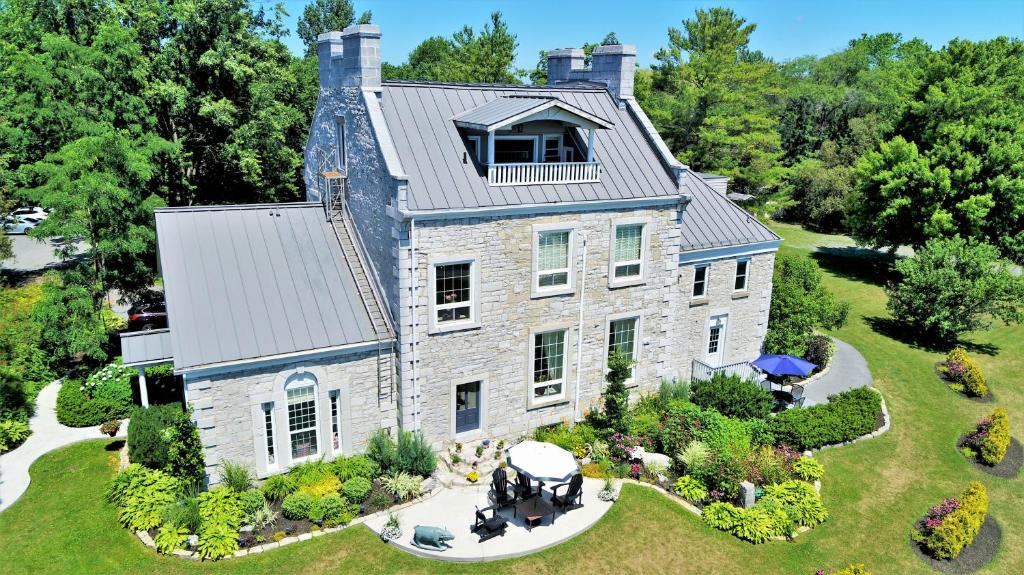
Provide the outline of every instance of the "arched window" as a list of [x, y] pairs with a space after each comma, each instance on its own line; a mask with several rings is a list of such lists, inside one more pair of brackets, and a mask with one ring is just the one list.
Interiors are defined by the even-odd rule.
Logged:
[[286, 381], [288, 423], [291, 460], [295, 462], [317, 456], [320, 452], [318, 416], [317, 409], [317, 382], [315, 377], [306, 371], [289, 377]]

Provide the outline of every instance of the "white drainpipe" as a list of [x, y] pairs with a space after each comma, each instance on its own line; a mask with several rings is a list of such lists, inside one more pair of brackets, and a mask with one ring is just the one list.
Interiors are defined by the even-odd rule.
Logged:
[[419, 423], [419, 388], [417, 360], [417, 327], [418, 323], [417, 302], [417, 286], [418, 282], [416, 254], [415, 229], [415, 220], [413, 217], [410, 221], [410, 274], [412, 305], [412, 321], [411, 330], [412, 340], [411, 344], [413, 391], [413, 430], [417, 432], [420, 428]]
[[582, 415], [580, 403], [581, 389], [582, 360], [585, 289], [587, 270], [586, 262], [587, 250], [587, 237], [585, 232], [581, 232], [582, 250], [582, 267], [580, 283], [580, 297], [578, 318], [576, 376], [574, 408], [574, 417], [576, 423], [582, 421]]

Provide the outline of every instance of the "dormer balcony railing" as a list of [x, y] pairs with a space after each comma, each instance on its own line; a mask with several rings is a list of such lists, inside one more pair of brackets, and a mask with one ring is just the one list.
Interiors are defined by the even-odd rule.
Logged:
[[602, 168], [599, 161], [587, 162], [527, 163], [512, 163], [492, 164], [487, 166], [488, 182], [490, 186], [501, 186], [549, 184], [595, 183], [600, 181]]

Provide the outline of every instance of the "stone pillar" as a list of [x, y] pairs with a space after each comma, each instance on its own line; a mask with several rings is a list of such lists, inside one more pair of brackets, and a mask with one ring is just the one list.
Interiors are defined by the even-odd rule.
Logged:
[[752, 508], [755, 504], [756, 498], [755, 489], [756, 489], [754, 484], [750, 482], [745, 481], [740, 484], [740, 495], [742, 507], [746, 509]]
[[338, 71], [340, 85], [347, 87], [374, 88], [379, 89], [381, 85], [381, 61], [380, 54], [381, 32], [379, 26], [370, 24], [348, 26], [341, 34], [341, 40], [343, 44], [341, 63], [341, 67]]
[[335, 88], [340, 86], [340, 79], [338, 75], [335, 71], [336, 64], [332, 63], [333, 59], [342, 59], [343, 47], [341, 32], [334, 31], [319, 34], [317, 41], [317, 49], [319, 72], [320, 88], [325, 89]]
[[588, 79], [606, 83], [610, 92], [621, 100], [633, 99], [634, 80], [636, 67], [636, 47], [632, 45], [607, 45], [596, 47], [592, 54], [592, 64]]
[[549, 52], [547, 58], [548, 65], [547, 76], [547, 83], [551, 85], [573, 79], [575, 71], [578, 73], [584, 71], [584, 53], [582, 49], [576, 48], [570, 48], [568, 49], [557, 49]]
[[148, 407], [149, 405], [147, 384], [144, 367], [137, 367], [139, 381], [140, 399], [142, 407]]

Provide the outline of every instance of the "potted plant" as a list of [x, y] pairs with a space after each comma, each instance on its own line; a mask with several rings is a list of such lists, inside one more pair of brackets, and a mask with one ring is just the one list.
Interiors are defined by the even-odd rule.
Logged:
[[397, 515], [393, 513], [389, 513], [388, 519], [381, 531], [380, 534], [381, 539], [386, 542], [392, 540], [400, 538], [402, 534], [402, 531], [399, 520]]
[[471, 471], [466, 475], [466, 479], [472, 483], [476, 483], [479, 479], [479, 474], [478, 472], [474, 470], [475, 471]]
[[613, 484], [610, 478], [606, 478], [604, 486], [602, 490], [598, 494], [598, 498], [602, 501], [610, 502], [616, 499], [615, 492]]
[[119, 420], [113, 419], [102, 423], [100, 427], [100, 432], [111, 437], [115, 437], [119, 430], [121, 424]]

